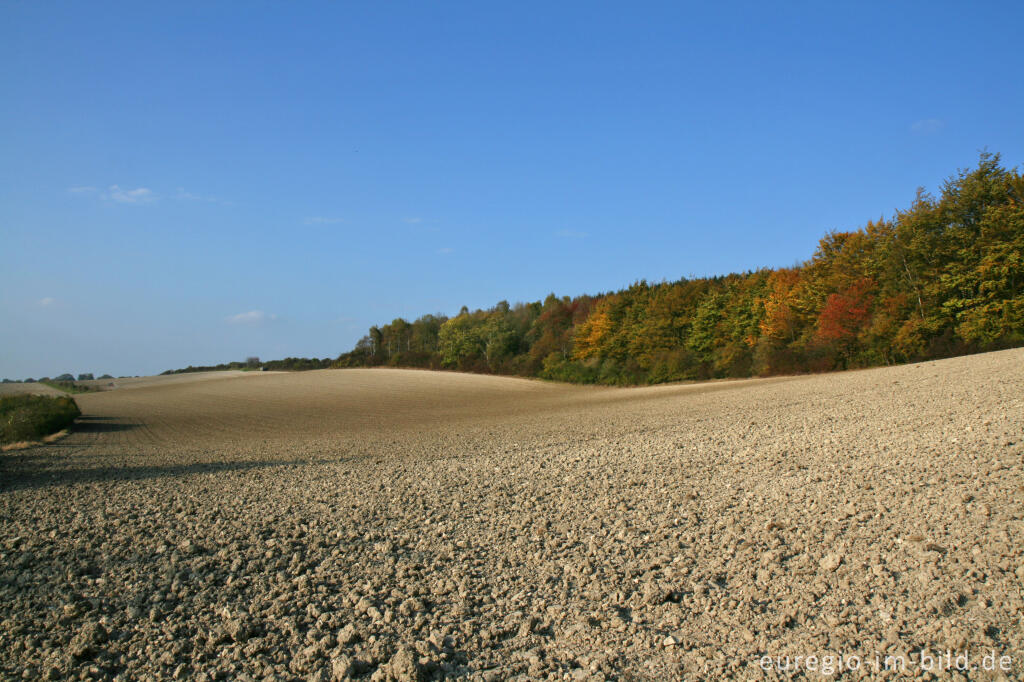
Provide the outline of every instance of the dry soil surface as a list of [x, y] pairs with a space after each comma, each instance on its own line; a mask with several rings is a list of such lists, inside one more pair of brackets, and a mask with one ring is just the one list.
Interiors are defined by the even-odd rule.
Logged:
[[[76, 396], [84, 415], [71, 437], [0, 457], [0, 670], [4, 677], [106, 679], [622, 679], [818, 678], [827, 663], [841, 679], [920, 677], [939, 651], [970, 656], [960, 679], [1019, 679], [1024, 673], [1024, 432], [1024, 351], [1017, 350], [900, 367], [808, 377], [625, 389], [577, 387], [514, 379], [400, 370], [345, 370], [298, 373], [220, 373], [132, 383], [120, 389]], [[996, 671], [983, 670], [993, 651]]]

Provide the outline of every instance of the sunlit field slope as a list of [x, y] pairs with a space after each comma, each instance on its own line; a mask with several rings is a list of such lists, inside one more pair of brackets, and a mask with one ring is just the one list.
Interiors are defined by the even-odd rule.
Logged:
[[763, 656], [860, 656], [865, 667], [886, 656], [903, 657], [910, 677], [920, 650], [966, 652], [974, 664], [991, 651], [1013, 658], [1010, 679], [1024, 675], [1024, 549], [1024, 351], [1014, 350], [913, 365], [816, 376], [620, 389], [574, 386], [478, 375], [385, 369], [324, 370], [301, 373], [211, 373], [133, 381], [109, 391], [77, 395], [84, 416], [68, 439], [0, 457], [0, 600], [0, 670], [4, 676], [301, 679], [679, 679], [761, 678]]

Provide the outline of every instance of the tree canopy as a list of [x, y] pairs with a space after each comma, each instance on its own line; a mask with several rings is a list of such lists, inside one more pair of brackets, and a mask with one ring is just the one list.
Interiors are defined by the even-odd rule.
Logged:
[[822, 237], [812, 257], [798, 266], [653, 284], [641, 280], [621, 291], [573, 297], [550, 295], [542, 301], [511, 305], [504, 300], [487, 310], [462, 309], [454, 318], [429, 313], [411, 322], [401, 318], [371, 328], [352, 350], [332, 361], [291, 358], [264, 364], [269, 368], [370, 367], [384, 365], [507, 374], [589, 383], [624, 384], [821, 371], [908, 362], [1024, 345], [1024, 177], [1003, 167], [997, 154], [982, 153], [976, 168], [960, 171], [944, 183], [937, 198], [920, 189], [908, 208], [852, 231], [830, 231]]

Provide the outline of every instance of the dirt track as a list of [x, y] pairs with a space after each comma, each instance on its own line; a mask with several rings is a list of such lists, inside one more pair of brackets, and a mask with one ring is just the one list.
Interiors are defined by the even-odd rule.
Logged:
[[[1013, 658], [1006, 680], [1024, 676], [1024, 351], [1018, 350], [902, 367], [811, 377], [633, 389], [576, 387], [513, 379], [397, 370], [214, 374], [141, 380], [113, 391], [76, 396], [84, 415], [78, 430], [62, 441], [0, 458], [0, 670], [4, 676], [247, 679], [405, 679], [466, 676], [471, 679], [697, 679], [786, 677], [762, 671], [761, 657], [828, 655], [861, 656], [861, 668], [842, 679], [877, 678], [876, 657], [904, 657], [907, 677], [917, 676], [919, 650], [968, 653], [973, 666], [991, 651]], [[987, 679], [993, 675], [974, 669], [964, 679]]]

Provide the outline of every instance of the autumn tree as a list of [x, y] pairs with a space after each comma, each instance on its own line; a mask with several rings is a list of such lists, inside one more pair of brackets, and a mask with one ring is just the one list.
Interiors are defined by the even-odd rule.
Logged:
[[960, 171], [944, 183], [937, 198], [920, 189], [907, 210], [866, 222], [860, 229], [826, 232], [809, 261], [793, 267], [653, 284], [641, 280], [617, 292], [573, 298], [550, 295], [543, 301], [511, 305], [503, 300], [487, 311], [462, 309], [455, 318], [429, 314], [410, 324], [399, 317], [383, 327], [375, 326], [337, 365], [414, 364], [538, 376], [561, 380], [617, 384], [806, 371], [883, 364], [1024, 344], [1024, 181], [1016, 170], [1002, 168], [998, 155], [982, 154], [976, 168]]

